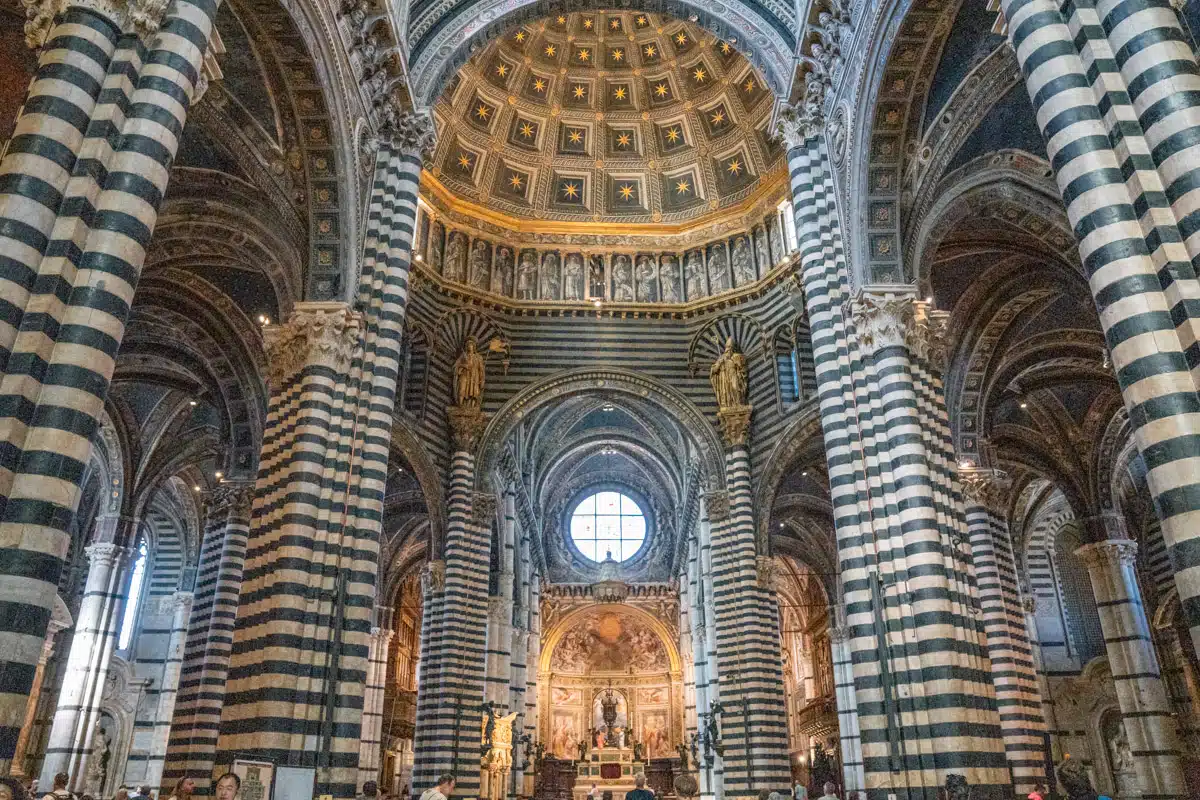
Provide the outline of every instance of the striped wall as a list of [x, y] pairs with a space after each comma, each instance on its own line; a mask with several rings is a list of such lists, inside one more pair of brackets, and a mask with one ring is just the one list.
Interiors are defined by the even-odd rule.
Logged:
[[895, 294], [861, 295], [850, 305], [848, 274], [826, 156], [814, 140], [792, 146], [788, 155], [801, 256], [803, 285], [812, 339], [847, 617], [849, 655], [852, 660], [868, 800], [935, 796], [947, 773], [965, 774], [975, 796], [1006, 797], [1012, 792], [986, 650], [971, 594], [975, 575], [958, 543], [965, 538], [965, 520], [951, 468], [942, 389], [921, 354], [910, 352], [911, 300]]
[[1198, 106], [1184, 88], [1196, 81], [1196, 64], [1172, 10], [1165, 4], [1122, 0], [1092, 4], [1080, 1], [1060, 7], [1048, 0], [1005, 0], [1003, 11], [1079, 246], [1139, 448], [1148, 469], [1147, 480], [1175, 568], [1175, 578], [1194, 641], [1200, 643], [1200, 452], [1200, 397], [1197, 393], [1196, 298], [1194, 216], [1186, 177], [1194, 160], [1189, 142]]
[[406, 118], [397, 134], [419, 140], [396, 150], [386, 143], [378, 151], [357, 305], [361, 314], [340, 303], [300, 303], [287, 324], [266, 335], [274, 372], [218, 742], [217, 769], [229, 766], [235, 757], [261, 756], [276, 762], [317, 767], [316, 793], [352, 799], [357, 793], [361, 722], [391, 426], [400, 355], [399, 342], [407, 303], [409, 262], [419, 173], [422, 120]]
[[212, 27], [215, 0], [173, 0], [156, 34], [146, 43], [125, 37], [94, 14], [73, 9], [53, 28], [13, 143], [0, 166], [0, 235], [5, 236], [0, 341], [4, 372], [0, 385], [0, 540], [23, 544], [7, 548], [0, 569], [0, 604], [6, 609], [0, 635], [5, 681], [0, 688], [0, 761], [12, 756], [63, 559], [69, 545], [68, 525], [79, 501], [80, 486], [137, 281]]

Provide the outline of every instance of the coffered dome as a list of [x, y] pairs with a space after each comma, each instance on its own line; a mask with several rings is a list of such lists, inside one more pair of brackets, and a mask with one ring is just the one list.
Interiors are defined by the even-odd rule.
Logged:
[[772, 105], [771, 91], [735, 46], [688, 22], [639, 11], [612, 11], [560, 14], [511, 28], [477, 52], [451, 82], [434, 108], [440, 135], [428, 189], [447, 204], [474, 207], [502, 225], [507, 217], [513, 230], [538, 231], [548, 223], [676, 224], [676, 231], [748, 209], [769, 193], [780, 194], [784, 178], [782, 151], [765, 133]]

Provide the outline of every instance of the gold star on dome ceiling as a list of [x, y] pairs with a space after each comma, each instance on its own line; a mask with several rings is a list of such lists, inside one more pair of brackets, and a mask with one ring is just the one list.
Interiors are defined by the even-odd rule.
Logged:
[[546, 81], [541, 78], [534, 78], [532, 85], [533, 90], [538, 93], [544, 93], [546, 89]]
[[557, 23], [560, 25], [564, 25], [566, 22], [566, 17], [560, 14], [557, 18]]
[[582, 138], [583, 132], [578, 129], [571, 129], [568, 134], [568, 140], [572, 143], [577, 144], [582, 142]]
[[722, 54], [727, 55], [731, 54], [732, 50], [732, 46], [727, 42], [722, 41], [720, 46], [720, 50]]
[[675, 41], [679, 46], [683, 46], [687, 43], [688, 39], [686, 35], [682, 31], [674, 37]]
[[500, 64], [496, 69], [497, 75], [502, 78], [507, 76], [509, 68], [506, 64]]
[[579, 187], [576, 183], [570, 182], [565, 182], [562, 186], [562, 194], [568, 199], [576, 199], [579, 195]]
[[702, 68], [696, 68], [693, 73], [693, 79], [698, 83], [702, 83], [706, 80], [707, 76], [706, 71]]
[[667, 141], [672, 144], [678, 142], [681, 137], [681, 133], [678, 127], [672, 127], [667, 130], [665, 134]]
[[619, 188], [619, 192], [623, 200], [628, 201], [632, 199], [634, 192], [633, 186], [628, 184], [624, 184]]
[[590, 51], [587, 49], [579, 49], [577, 56], [579, 61], [583, 62], [587, 62], [590, 57]]
[[476, 117], [481, 121], [486, 121], [489, 117], [491, 110], [488, 106], [481, 104], [476, 108], [475, 113]]
[[657, 53], [657, 48], [653, 45], [647, 45], [644, 49], [645, 55], [649, 58], [654, 58]]
[[555, 46], [552, 44], [550, 44], [545, 47], [544, 54], [549, 57], [554, 57], [557, 51]]
[[753, 78], [749, 78], [743, 86], [744, 91], [749, 94], [754, 92], [757, 87], [757, 83]]
[[576, 85], [573, 89], [573, 96], [577, 99], [581, 99], [585, 98], [586, 94], [586, 88], [582, 85]]
[[727, 171], [732, 175], [740, 175], [743, 168], [742, 164], [738, 158], [732, 158], [727, 165]]
[[458, 166], [464, 171], [470, 171], [473, 161], [464, 153], [460, 153], [458, 160]]
[[622, 133], [617, 136], [616, 142], [616, 146], [621, 149], [625, 149], [629, 147], [631, 143], [631, 135], [628, 133]]
[[656, 85], [654, 90], [656, 95], [661, 98], [665, 98], [669, 94], [669, 90], [665, 83], [660, 83]]
[[525, 122], [520, 127], [520, 134], [527, 139], [531, 138], [534, 134], [534, 127], [530, 122]]
[[689, 193], [691, 190], [690, 182], [686, 180], [678, 180], [675, 187], [676, 193], [681, 195]]
[[649, 24], [647, 18], [643, 15], [639, 15], [636, 19], [636, 24], [640, 27], [644, 27]]
[[620, 30], [620, 19], [615, 18], [610, 21], [610, 28], [613, 30]]
[[593, 26], [593, 20], [589, 18], [585, 18], [583, 21], [583, 27], [587, 30], [591, 30]]
[[515, 190], [520, 190], [523, 185], [523, 180], [521, 176], [517, 174], [513, 173], [509, 179], [509, 183], [511, 187]]
[[611, 55], [612, 59], [618, 62], [622, 61], [624, 57], [624, 53], [622, 49], [618, 48], [612, 50]]
[[519, 43], [525, 42], [526, 34], [524, 30], [518, 30], [514, 36], [515, 41]]
[[719, 109], [709, 118], [714, 127], [718, 127], [724, 124], [726, 119], [724, 109]]
[[627, 95], [625, 87], [618, 87], [614, 89], [614, 99], [619, 101], [623, 101], [626, 99]]

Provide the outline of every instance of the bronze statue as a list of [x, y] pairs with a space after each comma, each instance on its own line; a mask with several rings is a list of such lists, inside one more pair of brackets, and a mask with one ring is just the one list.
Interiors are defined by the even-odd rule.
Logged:
[[746, 405], [747, 391], [747, 370], [745, 357], [734, 349], [733, 337], [728, 337], [722, 355], [715, 361], [710, 369], [710, 381], [717, 399], [719, 408], [723, 410]]
[[477, 350], [476, 338], [472, 336], [467, 338], [463, 352], [459, 355], [454, 365], [455, 397], [456, 404], [460, 406], [469, 406], [477, 408], [480, 406], [484, 383], [484, 362], [483, 357]]

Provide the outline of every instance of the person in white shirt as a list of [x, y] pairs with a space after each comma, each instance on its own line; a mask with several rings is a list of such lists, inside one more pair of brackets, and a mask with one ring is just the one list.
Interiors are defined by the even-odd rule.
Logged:
[[797, 780], [794, 787], [793, 794], [794, 800], [808, 800], [808, 791], [806, 786]]
[[421, 800], [447, 800], [453, 793], [455, 787], [456, 779], [454, 775], [448, 773], [440, 776], [436, 786], [425, 791], [421, 796]]

